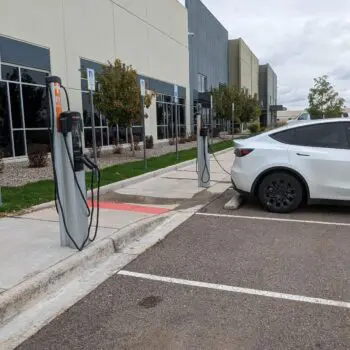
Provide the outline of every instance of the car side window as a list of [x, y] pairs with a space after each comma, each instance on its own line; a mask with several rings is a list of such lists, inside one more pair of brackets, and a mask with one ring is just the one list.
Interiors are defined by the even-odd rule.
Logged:
[[308, 114], [306, 113], [301, 114], [298, 118], [298, 120], [307, 120], [308, 118]]
[[296, 144], [302, 146], [316, 147], [325, 148], [344, 149], [348, 149], [349, 147], [348, 141], [346, 133], [346, 128], [345, 123], [341, 123], [325, 123], [305, 126], [299, 127], [295, 129], [296, 137]]
[[296, 138], [295, 129], [289, 129], [287, 130], [281, 131], [270, 135], [271, 138], [279, 142], [287, 144], [296, 144]]

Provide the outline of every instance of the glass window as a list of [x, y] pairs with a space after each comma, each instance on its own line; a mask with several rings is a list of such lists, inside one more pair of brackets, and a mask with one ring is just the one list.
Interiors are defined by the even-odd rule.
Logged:
[[49, 131], [47, 130], [27, 130], [26, 132], [26, 136], [28, 151], [30, 150], [30, 146], [34, 144], [37, 144], [48, 145], [50, 150], [50, 138]]
[[158, 126], [157, 129], [157, 137], [159, 140], [166, 139], [166, 127], [164, 126]]
[[[92, 112], [90, 100], [90, 94], [86, 93], [82, 93], [83, 114], [84, 126], [91, 126], [91, 112]], [[99, 113], [95, 108], [95, 126], [100, 126], [101, 124], [99, 114]]]
[[133, 134], [135, 139], [139, 140], [139, 142], [143, 141], [142, 128], [142, 126], [133, 126]]
[[46, 97], [46, 89], [43, 87], [39, 87], [26, 85], [22, 85], [23, 103], [24, 108], [25, 124], [26, 128], [32, 128], [47, 127], [49, 124], [49, 117], [47, 108]]
[[13, 132], [15, 151], [15, 156], [24, 156], [25, 154], [25, 148], [24, 135], [24, 131], [15, 131]]
[[158, 101], [156, 105], [157, 107], [156, 111], [157, 117], [157, 125], [163, 125], [163, 104], [159, 102]]
[[108, 129], [106, 128], [101, 128], [101, 130], [102, 136], [101, 134], [102, 140], [102, 145], [104, 146], [108, 146], [109, 144], [109, 138]]
[[20, 84], [11, 83], [9, 84], [10, 94], [11, 109], [12, 115], [12, 124], [13, 128], [21, 128], [23, 127], [22, 118], [21, 106], [20, 91]]
[[301, 114], [298, 118], [298, 120], [308, 120], [309, 113], [308, 115], [308, 113], [305, 113]]
[[291, 129], [287, 130], [275, 133], [270, 135], [271, 138], [282, 143], [289, 144], [296, 144], [296, 140], [295, 129]]
[[88, 81], [85, 79], [81, 79], [81, 90], [86, 91], [88, 91]]
[[318, 147], [326, 148], [345, 149], [349, 147], [345, 129], [343, 123], [321, 123], [323, 124], [310, 125], [296, 128], [296, 138], [297, 144], [301, 146]]
[[5, 65], [1, 65], [1, 78], [4, 80], [15, 81], [19, 81], [19, 69], [16, 67]]
[[45, 85], [46, 83], [46, 78], [48, 75], [48, 73], [32, 70], [21, 68], [21, 81], [27, 83], [42, 85]]
[[120, 144], [127, 143], [129, 138], [129, 129], [124, 127], [120, 127], [118, 128], [119, 132], [119, 142]]
[[185, 124], [185, 106], [181, 105], [179, 107], [179, 118], [180, 124]]
[[36, 68], [45, 70], [50, 71], [50, 53], [49, 49], [26, 43], [8, 38], [0, 35], [0, 44], [1, 58], [3, 62], [7, 62], [21, 66]]
[[0, 152], [3, 157], [9, 157], [13, 156], [11, 138], [10, 124], [9, 115], [8, 103], [7, 88], [7, 84], [0, 81]]
[[[90, 128], [85, 128], [84, 131], [85, 143], [85, 147], [90, 148], [92, 148], [92, 129]], [[102, 141], [101, 137], [102, 133], [101, 132], [101, 128], [96, 128], [96, 143], [97, 147], [102, 146]]]
[[179, 136], [182, 137], [186, 137], [186, 127], [184, 126], [180, 126], [179, 131]]

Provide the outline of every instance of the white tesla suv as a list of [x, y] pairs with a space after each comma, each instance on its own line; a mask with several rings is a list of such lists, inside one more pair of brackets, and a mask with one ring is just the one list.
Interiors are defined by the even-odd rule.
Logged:
[[271, 212], [286, 213], [296, 210], [304, 200], [308, 204], [338, 201], [350, 201], [350, 120], [343, 119], [325, 119], [293, 124], [278, 128], [247, 139], [236, 141], [235, 157], [231, 173], [233, 187], [240, 193], [256, 196], [264, 207]]

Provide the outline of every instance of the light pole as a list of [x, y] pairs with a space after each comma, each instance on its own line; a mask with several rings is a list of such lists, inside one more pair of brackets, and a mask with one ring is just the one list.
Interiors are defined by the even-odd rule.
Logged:
[[234, 135], [234, 118], [235, 120], [234, 115], [235, 109], [235, 105], [236, 104], [232, 103], [232, 135]]

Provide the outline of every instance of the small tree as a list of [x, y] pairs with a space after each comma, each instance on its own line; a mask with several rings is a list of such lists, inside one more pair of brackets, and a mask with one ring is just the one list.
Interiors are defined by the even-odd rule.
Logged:
[[[213, 108], [215, 112], [216, 119], [232, 120], [233, 116], [232, 113], [232, 105], [235, 100], [235, 91], [233, 87], [228, 86], [224, 85], [220, 85], [220, 86], [212, 91], [213, 99]], [[235, 120], [236, 118], [236, 112], [235, 114]]]
[[308, 111], [312, 118], [335, 117], [340, 117], [345, 104], [345, 100], [339, 96], [338, 92], [336, 92], [334, 88], [328, 80], [327, 74], [322, 76], [314, 79], [314, 87], [310, 89], [309, 96], [308, 94], [309, 106]]
[[228, 120], [232, 120], [232, 102], [235, 106], [234, 111], [234, 121], [241, 123], [254, 121], [260, 116], [261, 112], [258, 101], [257, 96], [251, 96], [247, 89], [242, 89], [224, 85], [222, 85], [212, 91], [213, 96], [213, 100], [215, 113], [217, 118]]
[[[144, 98], [144, 106], [147, 110], [148, 109], [151, 107], [153, 98], [157, 95], [156, 94], [154, 91], [150, 91], [148, 92], [147, 92]], [[144, 113], [144, 117], [147, 118], [150, 116], [146, 113]]]
[[99, 91], [94, 96], [94, 101], [97, 109], [104, 115], [105, 115], [111, 125], [117, 125], [117, 124], [130, 128], [131, 142], [133, 154], [135, 154], [134, 140], [132, 128], [132, 125], [140, 120], [140, 90], [137, 73], [132, 66], [127, 65], [117, 58], [114, 63], [108, 62], [108, 64], [103, 66], [102, 73], [97, 76], [97, 81], [99, 85]]
[[247, 123], [252, 122], [256, 122], [260, 116], [261, 114], [261, 109], [259, 105], [258, 99], [256, 94], [253, 96], [249, 95], [248, 90], [243, 90], [243, 106], [241, 116], [241, 122]]

